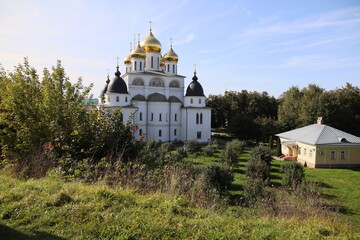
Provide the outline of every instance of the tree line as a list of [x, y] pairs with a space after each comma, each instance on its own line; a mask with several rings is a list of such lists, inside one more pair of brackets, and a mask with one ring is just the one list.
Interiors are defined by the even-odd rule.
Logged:
[[343, 87], [328, 91], [314, 84], [310, 84], [302, 89], [296, 86], [292, 86], [277, 99], [266, 92], [249, 92], [243, 89], [241, 92], [231, 91], [227, 91], [222, 95], [210, 95], [206, 104], [212, 108], [212, 127], [222, 129], [229, 132], [232, 136], [241, 139], [246, 140], [267, 141], [269, 137], [277, 133], [305, 126], [314, 123], [318, 117], [323, 117], [325, 124], [360, 137], [360, 90], [358, 86], [354, 86], [347, 82]]

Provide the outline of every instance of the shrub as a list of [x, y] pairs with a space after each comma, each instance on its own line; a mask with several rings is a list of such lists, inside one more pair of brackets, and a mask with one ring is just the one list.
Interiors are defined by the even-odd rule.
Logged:
[[258, 200], [264, 191], [264, 183], [262, 179], [256, 178], [248, 178], [244, 185], [244, 194], [247, 205], [251, 206], [255, 205]]
[[304, 167], [300, 164], [294, 161], [288, 163], [286, 163], [281, 166], [281, 171], [283, 172], [282, 181], [283, 186], [292, 187], [290, 188], [295, 188], [304, 181], [305, 177], [305, 174]]
[[226, 163], [232, 166], [234, 166], [238, 161], [238, 159], [243, 151], [243, 150], [245, 146], [245, 141], [233, 140], [226, 144], [225, 148], [221, 155], [221, 160]]
[[266, 162], [255, 159], [250, 159], [246, 164], [246, 174], [249, 178], [256, 179], [254, 178], [261, 179], [264, 181], [268, 181], [268, 180], [270, 176], [270, 168], [268, 164]]
[[207, 157], [211, 156], [216, 152], [218, 148], [218, 144], [217, 143], [213, 143], [211, 144], [210, 144], [204, 147], [203, 147], [202, 151], [203, 149], [203, 155]]
[[272, 153], [270, 149], [270, 148], [263, 146], [255, 146], [250, 154], [250, 159], [258, 160], [266, 162], [269, 166], [272, 159]]
[[206, 178], [210, 187], [214, 188], [221, 194], [226, 194], [231, 184], [234, 179], [234, 176], [230, 168], [226, 166], [216, 165], [209, 165], [205, 170]]
[[201, 146], [199, 142], [195, 139], [191, 139], [191, 140], [186, 141], [184, 145], [184, 148], [186, 152], [194, 153], [199, 151], [201, 150]]

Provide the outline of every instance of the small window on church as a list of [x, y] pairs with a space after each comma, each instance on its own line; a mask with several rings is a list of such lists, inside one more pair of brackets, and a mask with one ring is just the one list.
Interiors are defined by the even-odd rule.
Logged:
[[200, 124], [204, 123], [203, 122], [203, 114], [201, 112], [200, 117]]
[[192, 105], [193, 103], [193, 99], [191, 97], [190, 102]]
[[143, 135], [142, 134], [142, 129], [139, 129], [139, 136]]
[[177, 120], [177, 114], [175, 112], [174, 119], [176, 122]]
[[125, 96], [125, 102], [129, 101], [128, 100], [127, 96], [126, 98]]
[[135, 60], [134, 65], [134, 69], [136, 72], [137, 68], [137, 62]]
[[173, 73], [175, 73], [175, 65], [173, 65]]
[[142, 62], [138, 63], [140, 64], [139, 68], [141, 68], [138, 70], [142, 71]]
[[153, 113], [151, 113], [150, 120], [151, 121], [153, 121]]
[[116, 102], [119, 102], [119, 96], [116, 96]]
[[200, 97], [198, 102], [199, 102], [200, 105], [201, 103], [201, 99]]
[[197, 139], [201, 139], [201, 131], [198, 131], [197, 134]]
[[142, 112], [140, 112], [139, 115], [139, 120], [142, 121], [143, 120], [142, 117]]
[[174, 129], [174, 136], [178, 135], [177, 134], [177, 129]]
[[153, 68], [153, 56], [151, 56], [151, 68]]
[[162, 135], [162, 130], [159, 130], [159, 137], [163, 136]]
[[170, 72], [170, 64], [168, 64], [167, 67], [167, 72]]
[[159, 117], [159, 121], [162, 121], [162, 114], [160, 112]]
[[196, 116], [196, 124], [199, 124], [199, 113], [197, 113]]

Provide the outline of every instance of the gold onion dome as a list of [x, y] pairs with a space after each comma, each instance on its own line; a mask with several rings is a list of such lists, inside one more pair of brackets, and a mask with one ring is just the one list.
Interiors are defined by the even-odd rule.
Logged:
[[164, 57], [160, 55], [160, 65], [161, 67], [165, 66], [165, 61]]
[[150, 31], [148, 35], [140, 44], [140, 45], [145, 52], [153, 52], [160, 53], [162, 47], [160, 41], [154, 37], [154, 36], [152, 33], [151, 28]]
[[172, 48], [172, 47], [171, 45], [170, 49], [164, 56], [165, 61], [172, 62], [178, 62], [178, 56], [174, 51]]
[[129, 54], [128, 55], [124, 60], [124, 64], [131, 64], [131, 53]]
[[145, 59], [146, 58], [146, 54], [144, 50], [141, 48], [139, 44], [138, 45], [138, 46], [132, 50], [130, 54], [131, 58], [141, 58]]

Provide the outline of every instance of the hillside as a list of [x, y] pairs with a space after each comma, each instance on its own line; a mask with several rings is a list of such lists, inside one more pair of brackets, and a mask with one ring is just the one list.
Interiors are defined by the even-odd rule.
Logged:
[[193, 206], [180, 196], [157, 193], [153, 194], [141, 195], [132, 190], [117, 188], [111, 188], [101, 183], [89, 185], [76, 181], [65, 181], [60, 177], [53, 175], [37, 180], [22, 181], [2, 175], [0, 177], [0, 215], [1, 213], [0, 228], [2, 239], [226, 239], [322, 239], [326, 238], [335, 239], [355, 239], [358, 234], [351, 225], [344, 222], [339, 218], [330, 220], [315, 217], [307, 219], [260, 217], [254, 210], [235, 207], [229, 207], [215, 211], [211, 211]]

